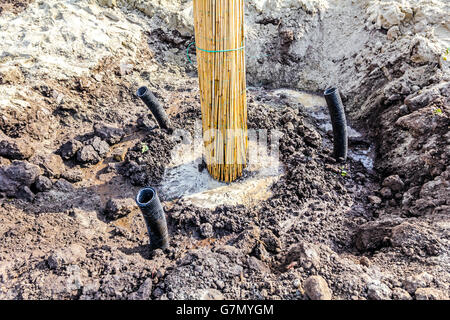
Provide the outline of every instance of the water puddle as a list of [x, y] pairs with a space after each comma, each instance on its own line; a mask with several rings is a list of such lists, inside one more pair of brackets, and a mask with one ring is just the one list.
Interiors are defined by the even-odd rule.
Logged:
[[201, 139], [197, 139], [194, 143], [181, 144], [174, 149], [171, 162], [169, 166], [166, 170], [159, 190], [160, 194], [164, 200], [170, 200], [182, 198], [188, 202], [200, 207], [212, 209], [221, 205], [239, 205], [252, 206], [259, 202], [270, 198], [272, 194], [269, 187], [280, 178], [283, 173], [282, 168], [276, 157], [269, 155], [266, 148], [253, 141], [249, 141], [249, 149], [258, 150], [258, 156], [256, 160], [251, 160], [246, 170], [244, 177], [232, 183], [224, 183], [214, 180], [209, 174], [206, 169], [200, 172], [198, 168], [202, 156]]

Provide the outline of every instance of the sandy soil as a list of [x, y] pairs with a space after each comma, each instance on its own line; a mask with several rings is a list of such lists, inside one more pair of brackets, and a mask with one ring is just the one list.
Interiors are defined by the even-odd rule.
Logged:
[[[266, 130], [271, 143], [279, 137], [280, 163], [274, 164], [269, 150], [255, 146], [265, 160], [251, 165], [242, 179], [230, 185], [218, 183], [198, 168], [201, 152], [198, 148], [200, 111], [195, 51], [191, 52], [195, 65], [188, 64], [185, 48], [194, 40], [191, 1], [52, 0], [44, 2], [26, 2], [18, 8], [7, 1], [0, 1], [0, 187], [0, 297], [4, 299], [384, 299], [448, 299], [450, 275], [450, 86], [449, 82], [450, 10], [445, 1], [253, 0], [246, 4], [249, 128]], [[169, 225], [171, 248], [149, 252], [145, 224], [133, 199], [139, 187], [153, 184], [162, 198]], [[340, 87], [350, 124], [349, 158], [345, 166], [332, 159], [332, 135], [326, 107], [320, 92], [331, 84]], [[165, 107], [177, 130], [173, 136], [159, 129], [146, 108], [135, 96], [136, 87], [144, 84], [150, 88]]]

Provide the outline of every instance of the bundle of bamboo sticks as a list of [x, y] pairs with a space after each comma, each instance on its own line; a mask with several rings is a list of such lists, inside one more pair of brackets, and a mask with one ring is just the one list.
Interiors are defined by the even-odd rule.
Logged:
[[247, 162], [247, 150], [248, 146], [247, 129], [247, 112], [245, 66], [244, 37], [244, 0], [193, 0], [196, 46], [202, 113], [203, 140], [205, 148], [204, 157], [208, 170], [212, 177], [220, 181], [231, 182], [240, 177]]

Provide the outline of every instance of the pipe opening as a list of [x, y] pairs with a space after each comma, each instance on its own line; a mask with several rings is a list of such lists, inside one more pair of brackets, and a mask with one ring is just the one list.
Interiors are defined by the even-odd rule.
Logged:
[[324, 93], [324, 95], [330, 95], [335, 93], [337, 89], [338, 88], [333, 87], [329, 87], [331, 88], [326, 89]]
[[155, 190], [151, 188], [143, 188], [139, 193], [137, 197], [137, 202], [139, 206], [145, 206], [147, 205], [154, 199], [155, 195]]
[[141, 98], [142, 97], [148, 92], [148, 88], [145, 86], [140, 87], [137, 91], [137, 96]]

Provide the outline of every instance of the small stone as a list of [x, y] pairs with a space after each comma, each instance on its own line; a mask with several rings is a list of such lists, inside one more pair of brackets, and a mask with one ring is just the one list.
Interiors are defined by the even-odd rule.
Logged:
[[403, 283], [405, 290], [411, 294], [415, 293], [416, 289], [420, 287], [427, 287], [433, 281], [433, 277], [429, 274], [426, 272], [422, 272], [422, 273], [412, 276], [407, 277]]
[[153, 297], [157, 299], [161, 297], [164, 293], [162, 289], [158, 287], [153, 291]]
[[440, 98], [440, 93], [438, 89], [436, 88], [430, 88], [432, 89], [423, 90], [418, 92], [418, 94], [414, 93], [409, 96], [405, 98], [404, 103], [408, 106], [409, 110], [414, 111], [415, 111], [426, 106], [431, 102], [436, 99]]
[[200, 234], [205, 238], [210, 238], [214, 236], [213, 226], [209, 223], [205, 223], [200, 225]]
[[158, 248], [158, 249], [153, 250], [152, 254], [153, 258], [157, 259], [158, 258], [162, 258], [164, 256], [164, 252], [163, 250]]
[[445, 294], [445, 293], [437, 289], [433, 288], [418, 288], [415, 292], [415, 296], [416, 300], [447, 300], [448, 298]]
[[101, 158], [104, 158], [107, 154], [109, 151], [109, 145], [107, 142], [96, 136], [97, 137], [95, 137], [87, 142], [87, 143], [91, 145]]
[[355, 175], [356, 179], [359, 181], [360, 181], [364, 182], [366, 180], [366, 176], [362, 173], [361, 172], [357, 172]]
[[420, 33], [425, 31], [427, 27], [427, 22], [422, 20], [418, 22], [413, 25], [414, 31], [416, 33]]
[[413, 201], [417, 198], [417, 195], [420, 190], [420, 187], [416, 186], [416, 187], [411, 188], [403, 194], [402, 205], [402, 206], [407, 207], [409, 207]]
[[70, 246], [63, 248], [58, 249], [53, 252], [47, 260], [48, 265], [52, 269], [58, 269], [66, 265], [73, 264], [86, 257], [86, 250], [81, 245], [77, 244], [71, 244]]
[[403, 116], [404, 115], [408, 114], [409, 112], [408, 107], [405, 105], [403, 105], [399, 107], [400, 114]]
[[38, 176], [35, 182], [36, 191], [43, 192], [50, 190], [52, 187], [52, 181], [48, 178], [44, 176]]
[[417, 85], [413, 85], [412, 88], [411, 87], [413, 93], [414, 93], [420, 90], [420, 87]]
[[0, 167], [7, 166], [8, 166], [12, 163], [11, 162], [10, 160], [0, 156]]
[[103, 80], [103, 76], [100, 74], [95, 74], [94, 77], [95, 80], [99, 82], [101, 82]]
[[376, 205], [380, 204], [382, 201], [379, 197], [372, 195], [367, 197], [369, 198], [368, 199], [371, 204]]
[[68, 160], [75, 156], [79, 149], [83, 146], [81, 142], [77, 140], [73, 139], [72, 139], [62, 145], [59, 150], [59, 153], [63, 159]]
[[133, 65], [129, 63], [121, 62], [119, 66], [120, 70], [119, 71], [121, 76], [124, 76], [131, 73], [133, 69]]
[[295, 39], [295, 34], [293, 30], [283, 30], [279, 32], [280, 37], [282, 40], [283, 44], [288, 44], [294, 41]]
[[79, 169], [69, 169], [71, 170], [67, 170], [62, 174], [62, 178], [63, 178], [72, 183], [76, 183], [77, 182], [82, 181], [83, 177], [83, 172]]
[[266, 262], [270, 260], [270, 257], [264, 245], [265, 244], [260, 241], [256, 241], [250, 254], [262, 261]]
[[98, 163], [101, 159], [99, 155], [95, 150], [92, 145], [87, 145], [80, 149], [77, 153], [77, 160], [82, 163], [87, 164], [94, 164]]
[[390, 300], [391, 298], [392, 292], [387, 285], [378, 281], [377, 281], [370, 283], [368, 286], [368, 297], [373, 300]]
[[126, 216], [133, 211], [133, 210], [136, 206], [134, 201], [132, 199], [128, 198], [125, 198], [121, 199], [109, 199], [106, 204], [106, 206], [104, 212], [107, 218], [111, 220], [115, 220], [123, 217]]
[[125, 148], [118, 148], [117, 150], [116, 148], [112, 154], [113, 159], [118, 162], [121, 162], [125, 160], [125, 157], [128, 150]]
[[31, 202], [33, 201], [35, 196], [34, 194], [28, 186], [21, 186], [16, 193], [16, 198], [21, 199], [26, 201]]
[[323, 277], [319, 276], [311, 276], [305, 280], [304, 287], [306, 293], [308, 297], [312, 300], [331, 300], [332, 298], [332, 293], [327, 283]]
[[201, 273], [203, 271], [203, 267], [199, 265], [194, 265], [194, 271], [198, 273]]
[[156, 127], [157, 126], [156, 122], [151, 119], [146, 115], [143, 116], [139, 118], [138, 117], [137, 123], [138, 127], [142, 128], [143, 129], [150, 130]]
[[291, 263], [296, 263], [300, 266], [308, 270], [312, 268], [319, 269], [320, 265], [320, 258], [317, 252], [316, 248], [313, 244], [307, 243], [302, 242], [302, 243], [292, 246], [289, 251], [287, 255], [283, 264], [283, 268], [287, 268], [293, 264]]
[[38, 167], [34, 165], [27, 162], [19, 161], [15, 161], [8, 167], [4, 168], [5, 173], [7, 177], [14, 181], [20, 182], [21, 184], [29, 186], [32, 184], [39, 175], [40, 171]]
[[311, 146], [314, 147], [318, 147], [322, 145], [322, 138], [320, 134], [315, 130], [311, 128], [305, 127], [304, 131], [303, 132], [304, 136], [304, 140], [306, 144]]
[[84, 78], [80, 78], [79, 81], [79, 87], [80, 89], [85, 91], [89, 89], [90, 87], [91, 89], [92, 83], [92, 82], [88, 80], [90, 79]]
[[11, 165], [4, 167], [0, 167], [0, 193], [3, 193], [8, 196], [12, 197], [16, 197], [16, 193], [20, 190], [31, 196], [27, 189], [22, 189], [21, 187], [25, 186], [29, 188], [35, 181], [37, 177], [41, 174], [40, 168], [36, 166], [27, 162], [15, 160]]
[[132, 300], [149, 300], [151, 299], [152, 285], [152, 280], [151, 278], [147, 278], [144, 282], [139, 288], [136, 292], [133, 293], [128, 297]]
[[392, 236], [392, 231], [394, 227], [400, 224], [402, 220], [398, 218], [399, 219], [389, 219], [377, 221], [371, 221], [359, 226], [354, 239], [355, 245], [361, 252], [372, 251], [376, 250], [382, 247], [390, 245], [390, 241], [389, 240]]
[[390, 199], [388, 202], [389, 206], [394, 207], [397, 205], [397, 201], [396, 203], [395, 199]]
[[111, 145], [116, 144], [121, 141], [125, 133], [122, 129], [114, 127], [104, 125], [100, 123], [96, 123], [94, 126], [94, 131], [95, 135], [106, 141], [107, 143]]
[[389, 187], [391, 190], [396, 191], [400, 191], [403, 189], [404, 185], [404, 183], [398, 175], [392, 175], [386, 178], [385, 178], [382, 185], [385, 187]]
[[110, 12], [106, 11], [102, 12], [104, 13], [104, 15], [113, 21], [117, 22], [121, 20], [115, 15]]
[[220, 280], [216, 280], [215, 282], [218, 288], [218, 289], [222, 290], [225, 286], [225, 285], [224, 281]]
[[19, 139], [9, 139], [0, 141], [0, 156], [4, 157], [11, 160], [22, 160], [29, 159], [34, 154], [35, 150], [31, 145], [23, 140]]
[[71, 183], [64, 179], [60, 179], [55, 182], [53, 187], [57, 190], [67, 193], [74, 191], [74, 188]]
[[56, 154], [52, 153], [46, 153], [42, 154], [38, 154], [32, 157], [29, 161], [39, 166], [39, 167], [43, 169], [44, 175], [50, 178], [59, 178], [65, 170], [65, 166], [60, 156]]
[[394, 288], [392, 292], [392, 296], [394, 300], [412, 300], [412, 298], [410, 294], [405, 290], [401, 288]]
[[250, 256], [247, 261], [250, 269], [258, 272], [262, 274], [264, 274], [270, 271], [268, 267], [266, 266], [264, 262], [253, 256]]
[[362, 257], [360, 260], [360, 264], [367, 267], [370, 267], [371, 263], [369, 259], [366, 257]]
[[392, 190], [388, 187], [384, 187], [379, 191], [381, 196], [386, 199], [388, 199], [392, 198]]
[[394, 40], [398, 38], [400, 34], [400, 30], [398, 26], [392, 26], [387, 32], [387, 36], [388, 40]]
[[108, 163], [106, 168], [104, 169], [105, 171], [105, 173], [117, 172], [120, 167], [118, 163], [111, 162], [109, 163]]

